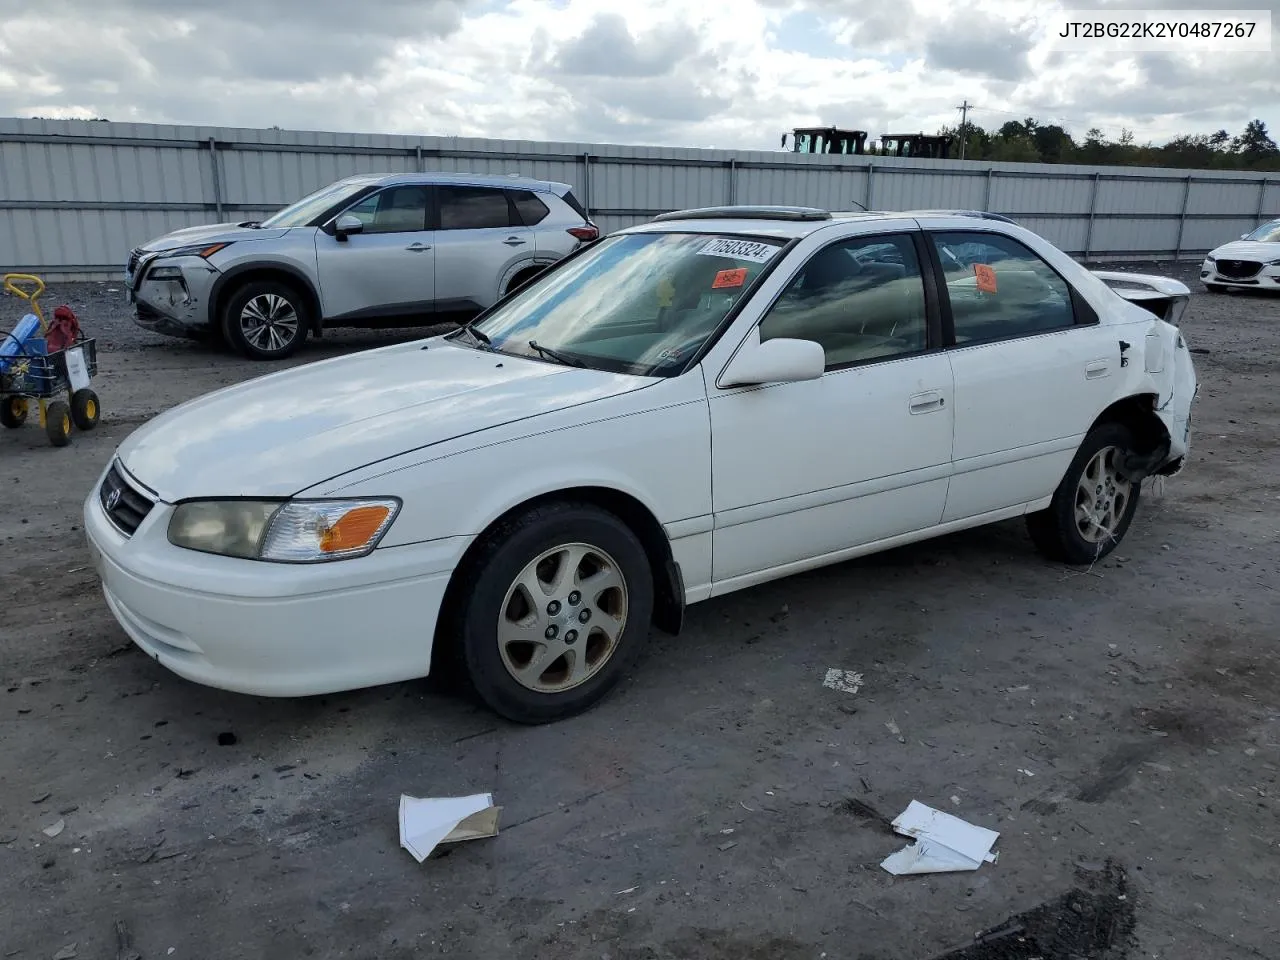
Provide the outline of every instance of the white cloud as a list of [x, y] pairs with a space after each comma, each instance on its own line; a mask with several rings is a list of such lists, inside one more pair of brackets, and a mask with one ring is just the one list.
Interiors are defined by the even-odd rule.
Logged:
[[[954, 124], [961, 99], [977, 105], [970, 119], [989, 128], [1025, 115], [1063, 123], [1078, 137], [1093, 125], [1112, 135], [1129, 126], [1141, 141], [1224, 127], [1234, 133], [1255, 115], [1280, 128], [1280, 82], [1275, 53], [1239, 55], [1062, 53], [1044, 49], [1042, 16], [1059, 5], [1038, 0], [903, 0], [873, 4], [855, 0], [447, 0], [377, 0], [376, 8], [332, 0], [225, 0], [202, 7], [160, 0], [45, 0], [39, 5], [0, 0], [0, 115], [97, 116], [120, 120], [532, 139], [575, 140], [772, 149], [792, 126], [831, 122], [880, 134]], [[1182, 0], [1124, 0], [1121, 7], [1183, 7]], [[1116, 7], [1110, 0], [1073, 0], [1070, 9]]]

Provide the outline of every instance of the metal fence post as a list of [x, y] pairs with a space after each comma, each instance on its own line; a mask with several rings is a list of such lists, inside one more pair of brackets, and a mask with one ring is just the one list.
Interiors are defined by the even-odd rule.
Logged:
[[1185, 178], [1183, 195], [1174, 254], [1174, 261], [1180, 260], [1180, 256], [1187, 211], [1192, 180], [1191, 175]]
[[1260, 188], [1256, 213], [1255, 218], [1255, 223], [1261, 223], [1264, 216], [1266, 192], [1268, 188], [1269, 180], [1264, 176], [1260, 182]]
[[986, 175], [985, 191], [983, 205], [984, 212], [990, 212], [990, 205], [992, 189], [992, 184], [994, 173], [994, 168], [988, 168]]
[[223, 212], [222, 190], [220, 164], [215, 138], [209, 137], [208, 144], [211, 161], [211, 170], [215, 206], [217, 217], [221, 219]]
[[415, 146], [416, 165], [418, 173], [425, 172], [423, 148], [420, 143]]
[[1089, 207], [1086, 236], [1084, 247], [1084, 259], [1088, 259], [1091, 249], [1095, 217], [1096, 206], [1099, 190], [1100, 174], [1096, 171], [1093, 176]]
[[583, 192], [582, 203], [589, 220], [591, 216], [592, 204], [590, 172], [590, 153], [585, 151], [582, 155], [583, 171]]
[[737, 173], [736, 158], [731, 158], [728, 162], [728, 182], [727, 187], [728, 203], [731, 207], [736, 204], [737, 190]]
[[871, 163], [867, 165], [866, 193], [864, 205], [867, 211], [873, 210], [872, 202], [873, 198], [873, 181], [875, 165]]

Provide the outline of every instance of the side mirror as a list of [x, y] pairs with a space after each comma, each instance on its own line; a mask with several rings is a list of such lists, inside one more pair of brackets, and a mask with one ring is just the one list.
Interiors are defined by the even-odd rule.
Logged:
[[345, 241], [349, 235], [363, 233], [364, 223], [357, 217], [351, 214], [344, 214], [338, 218], [334, 224], [334, 236], [339, 241]]
[[721, 388], [766, 383], [807, 381], [821, 378], [825, 369], [825, 350], [815, 341], [785, 338], [772, 339], [760, 342], [758, 328], [731, 362], [719, 381]]

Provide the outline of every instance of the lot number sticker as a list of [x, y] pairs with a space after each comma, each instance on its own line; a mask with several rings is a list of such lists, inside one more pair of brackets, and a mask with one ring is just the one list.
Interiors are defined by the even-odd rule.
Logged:
[[715, 256], [759, 263], [765, 263], [774, 257], [780, 247], [770, 244], [754, 241], [724, 238], [719, 238], [711, 241], [697, 252], [701, 255]]

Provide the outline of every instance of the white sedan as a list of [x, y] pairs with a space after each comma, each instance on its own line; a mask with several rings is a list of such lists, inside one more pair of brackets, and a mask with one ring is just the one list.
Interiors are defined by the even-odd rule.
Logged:
[[1113, 550], [1133, 520], [1143, 477], [1177, 473], [1186, 458], [1197, 375], [1169, 304], [1185, 304], [1187, 289], [1174, 281], [1125, 274], [1125, 296], [1029, 230], [999, 219], [951, 213], [835, 214], [803, 208], [731, 208], [671, 213], [590, 244], [465, 327], [450, 334], [301, 366], [208, 394], [160, 415], [127, 438], [84, 503], [85, 527], [110, 610], [139, 647], [182, 677], [229, 690], [276, 696], [317, 694], [426, 676], [447, 655], [495, 712], [520, 722], [544, 722], [585, 710], [619, 681], [653, 627], [678, 631], [685, 606], [811, 568], [996, 521], [1025, 516], [1034, 545], [1057, 561], [1087, 564]]
[[1227, 288], [1280, 290], [1280, 220], [1274, 220], [1263, 224], [1254, 230], [1211, 251], [1202, 262], [1200, 275], [1201, 281], [1210, 292], [1224, 292]]

